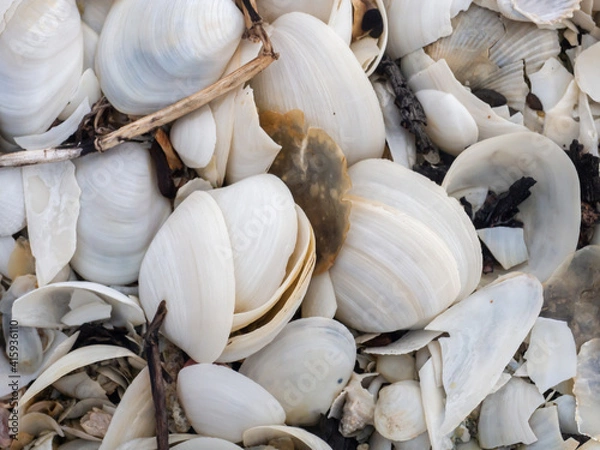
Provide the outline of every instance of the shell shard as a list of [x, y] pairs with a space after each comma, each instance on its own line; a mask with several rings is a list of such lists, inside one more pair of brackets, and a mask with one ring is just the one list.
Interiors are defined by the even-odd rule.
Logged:
[[600, 339], [596, 338], [589, 341], [583, 344], [578, 355], [577, 364], [577, 373], [575, 377], [573, 390], [575, 395], [577, 404], [576, 411], [576, 421], [578, 426], [579, 432], [591, 437], [596, 441], [600, 440], [600, 393], [597, 388], [600, 377]]
[[242, 440], [242, 434], [245, 430], [262, 425], [276, 425], [283, 424], [285, 417], [285, 412], [275, 397], [254, 381], [240, 373], [227, 367], [208, 364], [198, 364], [183, 368], [178, 374], [177, 387], [178, 397], [195, 431], [203, 435], [220, 438], [233, 442], [238, 442]]
[[520, 443], [530, 444], [538, 439], [529, 425], [529, 419], [536, 409], [544, 403], [544, 397], [533, 385], [521, 379], [513, 377], [501, 389], [487, 397], [482, 404], [478, 425], [478, 439], [483, 448], [492, 448]]
[[528, 253], [526, 244], [524, 238], [524, 232], [522, 228], [497, 227], [476, 230], [478, 236], [505, 270], [507, 270], [528, 260]]
[[573, 335], [566, 322], [539, 317], [532, 329], [529, 341], [529, 347], [523, 356], [527, 361], [527, 371], [528, 375], [538, 388], [541, 394], [558, 384], [575, 376], [577, 367], [577, 355], [575, 342]]
[[488, 395], [504, 369], [533, 325], [541, 309], [543, 300], [541, 283], [534, 276], [518, 273], [514, 273], [498, 279], [486, 287], [481, 289], [438, 316], [425, 329], [448, 332], [450, 337], [440, 337], [443, 361], [443, 384], [447, 396], [444, 421], [441, 430], [443, 434], [449, 433]]
[[206, 192], [196, 191], [184, 200], [163, 225], [150, 244], [142, 262], [139, 277], [140, 301], [147, 317], [153, 317], [163, 298], [169, 311], [163, 326], [163, 333], [174, 343], [184, 350], [195, 360], [200, 362], [216, 360], [225, 347], [233, 319], [235, 296], [235, 280], [232, 248], [223, 215], [215, 200]]

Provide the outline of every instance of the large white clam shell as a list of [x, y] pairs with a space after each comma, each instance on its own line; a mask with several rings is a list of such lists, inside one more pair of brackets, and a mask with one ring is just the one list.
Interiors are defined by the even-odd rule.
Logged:
[[454, 256], [460, 273], [461, 287], [459, 298], [464, 298], [476, 288], [479, 282], [482, 264], [481, 249], [476, 233], [471, 221], [460, 204], [452, 198], [440, 187], [425, 177], [400, 165], [384, 160], [369, 159], [356, 164], [349, 169], [353, 187], [350, 192], [358, 196], [383, 203], [410, 215], [426, 224], [444, 240]]
[[145, 252], [152, 239], [171, 211], [169, 201], [161, 195], [158, 189], [154, 166], [146, 147], [140, 144], [131, 142], [122, 144], [105, 154], [93, 154], [75, 161], [77, 181], [81, 189], [80, 211], [77, 223], [77, 241], [76, 250], [71, 262], [73, 269], [86, 279], [94, 282], [123, 285], [134, 282], [138, 278], [139, 270]]
[[20, 136], [40, 133], [46, 130], [64, 108], [78, 84], [83, 64], [83, 42], [80, 17], [74, 0], [49, 1], [45, 0], [25, 0], [17, 2], [10, 2], [8, 12], [0, 21], [0, 90], [2, 94], [0, 101], [0, 135], [9, 141], [16, 136]]
[[352, 207], [350, 218], [350, 228], [344, 244], [330, 272], [338, 301], [337, 318], [352, 328], [367, 332], [385, 332], [422, 326], [456, 300], [461, 288], [460, 275], [455, 258], [447, 243], [430, 227], [413, 216], [385, 204], [359, 197], [351, 197]]
[[384, 148], [385, 131], [382, 114], [374, 91], [362, 68], [348, 47], [332, 29], [316, 18], [300, 12], [294, 12], [279, 17], [273, 24], [271, 38], [274, 47], [280, 54], [280, 58], [252, 80], [251, 84], [254, 90], [256, 102], [259, 109], [285, 113], [293, 109], [303, 110], [308, 125], [324, 129], [338, 144], [343, 151], [350, 165], [362, 159], [381, 156]]
[[460, 199], [468, 189], [483, 187], [497, 193], [505, 192], [516, 181], [524, 176], [533, 177], [537, 182], [531, 189], [531, 196], [519, 205], [518, 219], [522, 221], [529, 258], [527, 262], [516, 267], [517, 270], [532, 273], [543, 281], [548, 278], [569, 253], [575, 250], [579, 234], [580, 220], [580, 195], [579, 180], [574, 166], [562, 149], [545, 137], [533, 132], [514, 133], [484, 140], [470, 147], [453, 162], [444, 180], [443, 185], [450, 195]]
[[267, 389], [281, 404], [286, 412], [286, 423], [293, 425], [311, 425], [317, 422], [320, 414], [324, 414], [329, 408], [334, 398], [339, 394], [350, 378], [354, 365], [356, 351], [353, 337], [346, 327], [334, 320], [320, 317], [313, 317], [289, 322], [275, 340], [258, 352], [246, 358], [240, 369], [241, 372]]
[[184, 200], [162, 226], [151, 243], [142, 262], [139, 278], [140, 300], [147, 316], [153, 317], [160, 302], [165, 299], [168, 312], [162, 330], [168, 338], [198, 362], [212, 362], [220, 355], [227, 342], [232, 323], [235, 298], [235, 285], [233, 256], [229, 236], [223, 215], [215, 200], [208, 193], [196, 191]]
[[113, 106], [122, 112], [130, 114], [145, 114], [155, 111], [208, 86], [220, 77], [238, 45], [244, 29], [243, 16], [232, 0], [212, 0], [201, 2], [187, 0], [161, 1], [148, 3], [144, 0], [122, 0], [114, 3], [104, 24], [97, 49], [96, 68], [102, 90]]
[[227, 367], [208, 364], [198, 364], [184, 368], [178, 373], [177, 387], [179, 400], [184, 408], [188, 419], [196, 432], [209, 436], [221, 438], [235, 443], [242, 440], [242, 433], [249, 428], [262, 425], [279, 425], [284, 423], [285, 413], [282, 407], [275, 397], [253, 380]]

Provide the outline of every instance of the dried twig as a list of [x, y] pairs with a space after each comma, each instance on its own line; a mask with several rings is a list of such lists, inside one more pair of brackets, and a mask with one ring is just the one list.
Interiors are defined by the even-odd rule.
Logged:
[[144, 352], [148, 361], [148, 365], [151, 384], [152, 395], [155, 408], [156, 428], [156, 437], [158, 450], [168, 450], [168, 416], [166, 406], [166, 399], [164, 381], [162, 373], [162, 367], [158, 339], [159, 341], [159, 331], [165, 318], [167, 311], [165, 299], [159, 305], [154, 318], [148, 327], [144, 342]]
[[[213, 100], [227, 93], [251, 79], [271, 64], [279, 57], [273, 50], [270, 40], [262, 25], [262, 19], [258, 13], [256, 7], [255, 0], [241, 0], [242, 6], [246, 20], [246, 39], [263, 42], [263, 49], [259, 56], [206, 88], [156, 112], [152, 113], [101, 137], [96, 138], [94, 144], [95, 150], [102, 152], [114, 147], [121, 143], [140, 136], [198, 109]], [[69, 160], [76, 158], [90, 151], [84, 147], [80, 146], [75, 148], [66, 148], [62, 147], [16, 152], [0, 156], [0, 167], [13, 167]]]

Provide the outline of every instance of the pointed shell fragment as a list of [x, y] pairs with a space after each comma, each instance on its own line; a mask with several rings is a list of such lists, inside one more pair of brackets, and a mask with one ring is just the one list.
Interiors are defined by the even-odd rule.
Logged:
[[425, 329], [448, 332], [450, 337], [440, 337], [443, 361], [443, 384], [447, 395], [444, 422], [440, 431], [444, 434], [450, 433], [489, 393], [533, 325], [541, 309], [543, 300], [541, 283], [533, 276], [520, 273], [514, 273], [500, 278], [481, 289], [435, 318]]

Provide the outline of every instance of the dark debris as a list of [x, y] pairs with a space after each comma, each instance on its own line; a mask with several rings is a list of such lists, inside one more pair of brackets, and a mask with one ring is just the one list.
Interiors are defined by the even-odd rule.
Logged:
[[358, 443], [355, 438], [346, 438], [342, 436], [339, 430], [340, 422], [339, 420], [331, 418], [326, 418], [325, 416], [321, 416], [320, 422], [316, 425], [312, 427], [308, 427], [307, 430], [319, 437], [329, 444], [332, 450], [356, 450]]
[[87, 323], [80, 326], [77, 331], [80, 333], [72, 349], [98, 344], [102, 344], [113, 345], [126, 348], [137, 354], [139, 354], [141, 350], [138, 344], [127, 337], [128, 333], [127, 329], [123, 328], [115, 328], [111, 330], [107, 329], [100, 324]]
[[395, 104], [399, 110], [401, 117], [401, 125], [415, 136], [417, 152], [423, 155], [427, 161], [433, 164], [438, 163], [440, 157], [438, 148], [431, 140], [424, 130], [427, 123], [425, 113], [422, 106], [408, 85], [402, 74], [398, 65], [393, 59], [386, 55], [382, 59], [377, 69], [377, 73], [383, 75], [388, 79], [395, 94]]

